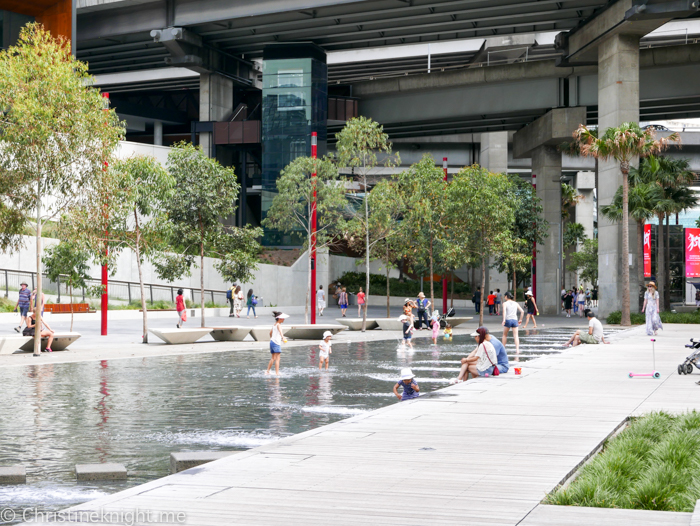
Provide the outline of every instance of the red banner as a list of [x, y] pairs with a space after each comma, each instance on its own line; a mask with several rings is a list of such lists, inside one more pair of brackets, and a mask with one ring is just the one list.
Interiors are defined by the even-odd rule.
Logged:
[[652, 224], [645, 224], [644, 227], [643, 257], [644, 271], [644, 277], [652, 277], [651, 266], [651, 234]]
[[700, 228], [685, 228], [685, 244], [686, 278], [695, 278], [700, 277]]

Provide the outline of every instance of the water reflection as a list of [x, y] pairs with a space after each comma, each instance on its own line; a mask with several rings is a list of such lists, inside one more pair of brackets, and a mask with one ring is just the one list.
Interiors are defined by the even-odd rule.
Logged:
[[[28, 469], [28, 485], [0, 487], [0, 504], [20, 508], [40, 503], [48, 509], [58, 509], [169, 474], [169, 453], [186, 450], [242, 450], [396, 402], [391, 392], [401, 367], [413, 366], [423, 393], [442, 388], [459, 373], [459, 359], [474, 349], [473, 337], [455, 336], [451, 342], [440, 339], [435, 347], [429, 339], [416, 339], [413, 348], [403, 346], [397, 340], [351, 344], [335, 341], [329, 370], [318, 370], [318, 345], [290, 348], [283, 353], [279, 378], [263, 374], [270, 353], [258, 350], [78, 363], [21, 367], [4, 369], [5, 390], [0, 400], [0, 465], [24, 464]], [[102, 483], [91, 486], [75, 484], [74, 467], [75, 463], [114, 462], [125, 464], [131, 475], [126, 483]], [[522, 336], [519, 359], [548, 354], [565, 332], [538, 330]]]

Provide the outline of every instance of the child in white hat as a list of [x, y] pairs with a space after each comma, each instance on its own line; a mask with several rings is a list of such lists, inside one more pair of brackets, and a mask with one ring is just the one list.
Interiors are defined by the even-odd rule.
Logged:
[[[418, 398], [420, 390], [418, 384], [414, 381], [415, 376], [412, 372], [410, 368], [403, 368], [401, 371], [401, 376], [399, 380], [395, 385], [393, 389], [394, 394], [400, 401]], [[399, 395], [398, 389], [403, 387], [403, 393]]]
[[433, 312], [430, 323], [432, 331], [432, 337], [433, 345], [437, 345], [437, 339], [439, 334], [440, 326], [440, 317], [439, 310], [435, 309]]
[[329, 354], [332, 352], [331, 347], [331, 343], [332, 333], [329, 331], [325, 331], [323, 335], [323, 340], [319, 344], [320, 358], [319, 365], [319, 369], [322, 370], [324, 362], [326, 370], [328, 370], [329, 364]]

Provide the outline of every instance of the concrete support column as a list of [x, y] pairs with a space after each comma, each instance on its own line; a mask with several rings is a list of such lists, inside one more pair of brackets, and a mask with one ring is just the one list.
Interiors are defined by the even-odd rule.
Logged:
[[[200, 75], [200, 100], [199, 121], [222, 121], [233, 112], [233, 81], [217, 74], [203, 74]], [[205, 152], [211, 156], [213, 149], [213, 139], [211, 133], [200, 133], [200, 144]]]
[[[625, 122], [639, 122], [639, 37], [630, 35], [613, 35], [600, 44], [598, 50], [598, 99], [599, 131], [602, 135], [607, 128], [618, 126]], [[621, 309], [622, 289], [622, 266], [630, 263], [622, 261], [622, 224], [612, 223], [602, 216], [598, 218], [599, 260], [599, 317], [604, 317], [611, 312]], [[619, 163], [614, 160], [599, 160], [598, 197], [600, 206], [610, 204], [616, 191], [622, 184], [622, 175], [619, 168]], [[636, 299], [638, 287], [636, 273], [636, 224], [631, 220], [629, 231], [629, 250], [633, 264], [630, 268], [630, 284], [631, 312], [639, 311]], [[639, 160], [633, 160], [632, 164], [636, 165]]]
[[480, 165], [492, 172], [497, 173], [503, 173], [507, 172], [508, 164], [508, 131], [501, 132], [481, 133], [480, 154]]
[[561, 183], [560, 179], [562, 170], [561, 154], [554, 145], [542, 145], [532, 150], [532, 173], [536, 178], [536, 196], [541, 199], [544, 219], [549, 223], [548, 235], [543, 244], [537, 244], [536, 273], [536, 299], [539, 310], [542, 314], [549, 315], [558, 314], [560, 307], [560, 274], [559, 270], [561, 241], [560, 236], [561, 212]]
[[154, 145], [163, 146], [163, 125], [161, 121], [154, 121]]

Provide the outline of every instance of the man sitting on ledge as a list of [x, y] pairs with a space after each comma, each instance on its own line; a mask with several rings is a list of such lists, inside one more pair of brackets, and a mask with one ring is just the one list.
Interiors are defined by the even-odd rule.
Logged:
[[587, 334], [582, 334], [580, 330], [577, 330], [567, 343], [563, 345], [566, 347], [577, 346], [581, 344], [597, 344], [601, 343], [605, 344], [609, 344], [610, 342], [605, 341], [602, 323], [596, 318], [592, 310], [586, 309], [585, 314], [589, 321], [589, 328]]

